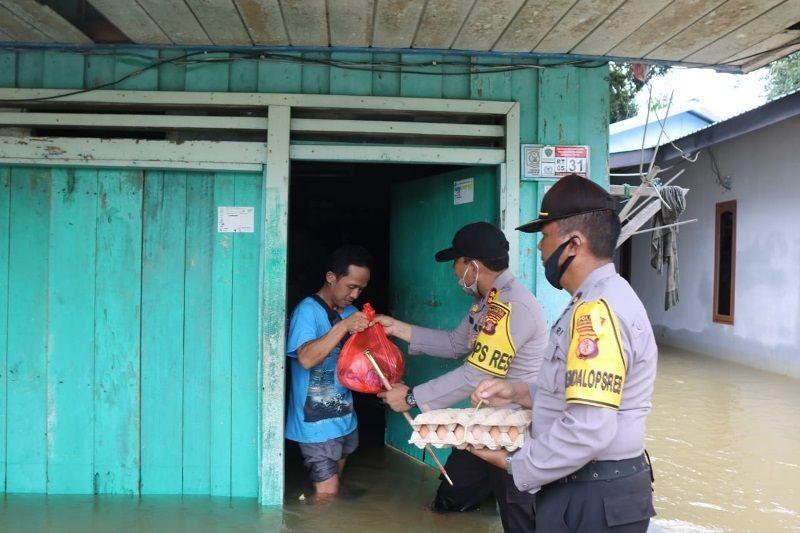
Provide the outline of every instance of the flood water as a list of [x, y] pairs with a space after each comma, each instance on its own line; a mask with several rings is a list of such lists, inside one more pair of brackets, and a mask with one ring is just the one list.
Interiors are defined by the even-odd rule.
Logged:
[[[662, 348], [653, 411], [648, 421], [648, 446], [655, 470], [655, 505], [659, 516], [652, 521], [652, 532], [800, 531], [800, 422], [797, 415], [800, 387], [798, 381], [674, 349]], [[117, 497], [8, 495], [0, 503], [0, 531], [161, 531], [198, 533], [204, 531], [269, 531], [414, 532], [419, 531], [466, 532], [494, 532], [502, 530], [492, 505], [465, 515], [438, 515], [427, 509], [438, 483], [434, 472], [389, 450], [366, 446], [352, 457], [346, 471], [347, 494], [336, 501], [314, 505], [309, 501], [307, 487], [296, 464], [289, 469], [284, 511], [263, 510], [252, 500], [197, 497]]]
[[663, 346], [660, 351], [657, 382], [652, 411], [648, 421], [647, 446], [653, 462], [655, 475], [655, 506], [659, 516], [652, 522], [664, 531], [696, 532], [737, 531], [769, 532], [778, 531], [800, 531], [800, 418], [797, 413], [800, 402], [800, 381]]

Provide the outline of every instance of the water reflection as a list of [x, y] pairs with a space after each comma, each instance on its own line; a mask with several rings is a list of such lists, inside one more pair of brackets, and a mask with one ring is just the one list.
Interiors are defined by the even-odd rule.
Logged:
[[[655, 503], [659, 516], [653, 521], [652, 532], [800, 531], [800, 425], [796, 412], [800, 397], [798, 381], [674, 349], [662, 348], [653, 411], [649, 419], [647, 445], [655, 467]], [[227, 499], [200, 497], [155, 497], [7, 495], [0, 503], [0, 531], [164, 531], [177, 532], [226, 531], [423, 532], [498, 532], [502, 530], [492, 505], [465, 515], [438, 515], [427, 509], [438, 483], [433, 471], [382, 447], [366, 446], [353, 457], [346, 472], [346, 492], [334, 501], [313, 502], [298, 458], [290, 461], [284, 510], [261, 509], [253, 499]]]
[[647, 444], [653, 461], [656, 478], [655, 503], [659, 516], [653, 523], [664, 531], [771, 531], [800, 530], [800, 425], [796, 412], [800, 394], [800, 384], [795, 380], [675, 349], [661, 348], [653, 412], [649, 418]]

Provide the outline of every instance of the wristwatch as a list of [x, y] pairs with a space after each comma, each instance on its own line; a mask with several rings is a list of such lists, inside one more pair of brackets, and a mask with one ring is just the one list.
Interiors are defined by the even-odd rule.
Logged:
[[512, 468], [512, 455], [508, 455], [505, 459], [505, 462], [506, 470], [509, 475], [513, 475]]
[[408, 406], [412, 407], [412, 408], [417, 406], [417, 403], [414, 396], [413, 391], [409, 390], [405, 397], [405, 400]]

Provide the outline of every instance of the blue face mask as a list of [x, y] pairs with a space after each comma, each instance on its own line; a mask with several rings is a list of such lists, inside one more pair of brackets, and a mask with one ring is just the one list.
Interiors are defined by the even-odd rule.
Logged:
[[573, 260], [575, 256], [571, 256], [566, 259], [560, 268], [558, 264], [560, 257], [572, 239], [572, 236], [559, 246], [544, 262], [545, 276], [548, 282], [555, 288], [559, 290], [563, 288], [559, 281], [561, 279]]

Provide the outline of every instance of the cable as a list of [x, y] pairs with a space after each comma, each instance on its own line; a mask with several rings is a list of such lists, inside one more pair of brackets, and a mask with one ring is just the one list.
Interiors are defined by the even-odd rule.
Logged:
[[[155, 60], [150, 64], [135, 70], [113, 81], [91, 87], [51, 96], [37, 98], [15, 99], [1, 99], [3, 103], [37, 102], [55, 100], [79, 94], [83, 94], [113, 86], [150, 70], [166, 64], [198, 64], [208, 62], [231, 62], [241, 60], [270, 60], [278, 62], [287, 62], [315, 64], [348, 70], [377, 72], [445, 76], [462, 76], [511, 72], [521, 70], [571, 67], [582, 68], [599, 68], [605, 66], [606, 62], [595, 62], [584, 60], [577, 60], [541, 65], [522, 63], [504, 65], [480, 64], [445, 60], [416, 63], [409, 69], [409, 65], [401, 62], [382, 61], [374, 62], [361, 62], [336, 59], [325, 59], [273, 53], [239, 53], [233, 57], [208, 57], [186, 61], [190, 58], [214, 52], [196, 51], [174, 57]], [[127, 56], [150, 59], [152, 58], [143, 54], [90, 51], [81, 53], [86, 56], [97, 55], [105, 56], [114, 55], [121, 57]], [[465, 69], [459, 72], [419, 70], [420, 67], [436, 67], [439, 66], [457, 66]]]
[[729, 176], [723, 176], [720, 170], [715, 156], [711, 148], [708, 148], [708, 152], [710, 157], [712, 170], [715, 175], [717, 183], [724, 191], [728, 192], [732, 190], [732, 178]]
[[95, 86], [57, 95], [36, 98], [18, 99], [1, 99], [0, 102], [32, 102], [30, 103], [58, 99], [79, 94], [83, 94], [115, 85], [133, 77], [137, 76], [146, 71], [164, 64], [196, 55], [205, 54], [205, 52], [192, 52], [178, 57], [159, 60], [131, 72], [116, 80]]

